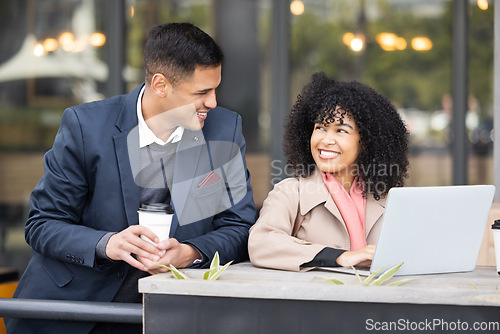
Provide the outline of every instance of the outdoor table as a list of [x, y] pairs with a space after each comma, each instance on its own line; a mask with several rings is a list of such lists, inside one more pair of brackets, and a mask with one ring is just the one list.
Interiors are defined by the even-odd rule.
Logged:
[[[450, 333], [462, 332], [474, 333], [486, 329], [491, 333], [500, 331], [500, 278], [494, 267], [477, 267], [473, 272], [393, 277], [388, 283], [409, 278], [417, 279], [398, 286], [362, 286], [354, 275], [317, 270], [305, 272], [291, 272], [257, 268], [247, 262], [232, 265], [215, 281], [201, 280], [205, 269], [191, 269], [181, 270], [191, 279], [181, 280], [173, 278], [171, 273], [159, 274], [139, 280], [139, 289], [144, 299], [144, 326], [146, 334], [163, 333], [287, 333], [353, 333], [411, 331], [421, 333], [429, 332]], [[316, 276], [339, 279], [345, 285], [333, 285]]]

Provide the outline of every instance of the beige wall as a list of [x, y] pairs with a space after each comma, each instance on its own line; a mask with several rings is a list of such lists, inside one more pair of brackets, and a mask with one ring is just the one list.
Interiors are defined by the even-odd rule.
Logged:
[[0, 203], [5, 204], [17, 205], [22, 204], [27, 204], [29, 200], [29, 195], [43, 174], [43, 153], [0, 153]]

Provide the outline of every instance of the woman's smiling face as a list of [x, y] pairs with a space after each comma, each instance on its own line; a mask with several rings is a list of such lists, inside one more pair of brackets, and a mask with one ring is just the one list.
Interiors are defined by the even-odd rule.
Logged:
[[312, 156], [319, 170], [328, 173], [333, 173], [337, 176], [342, 176], [343, 180], [349, 182], [352, 175], [352, 181], [357, 174], [357, 167], [356, 163], [360, 152], [360, 136], [358, 128], [352, 116], [346, 114], [341, 118], [335, 118], [334, 122], [328, 124], [316, 123], [310, 141]]

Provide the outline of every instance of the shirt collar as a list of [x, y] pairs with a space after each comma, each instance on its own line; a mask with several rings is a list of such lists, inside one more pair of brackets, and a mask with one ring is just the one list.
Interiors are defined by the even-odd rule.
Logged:
[[147, 125], [143, 117], [141, 104], [145, 89], [145, 85], [141, 90], [138, 97], [137, 104], [137, 115], [138, 121], [139, 139], [140, 149], [153, 143], [156, 143], [160, 145], [165, 145], [168, 143], [175, 143], [181, 140], [182, 136], [184, 132], [184, 127], [178, 126], [165, 142], [157, 137], [150, 129]]

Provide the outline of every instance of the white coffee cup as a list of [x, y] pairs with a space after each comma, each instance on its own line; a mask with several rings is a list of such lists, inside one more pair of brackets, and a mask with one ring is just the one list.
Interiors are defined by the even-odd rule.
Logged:
[[[161, 203], [156, 203], [154, 204], [142, 204], [138, 211], [139, 217], [139, 225], [144, 226], [151, 230], [158, 238], [160, 241], [168, 239], [171, 227], [172, 218], [174, 213], [170, 205]], [[148, 238], [141, 234], [141, 238], [151, 243], [156, 246], [156, 244]]]
[[491, 228], [492, 228], [493, 235], [494, 239], [494, 247], [495, 248], [496, 264], [497, 272], [500, 276], [500, 220], [495, 220], [494, 223]]

